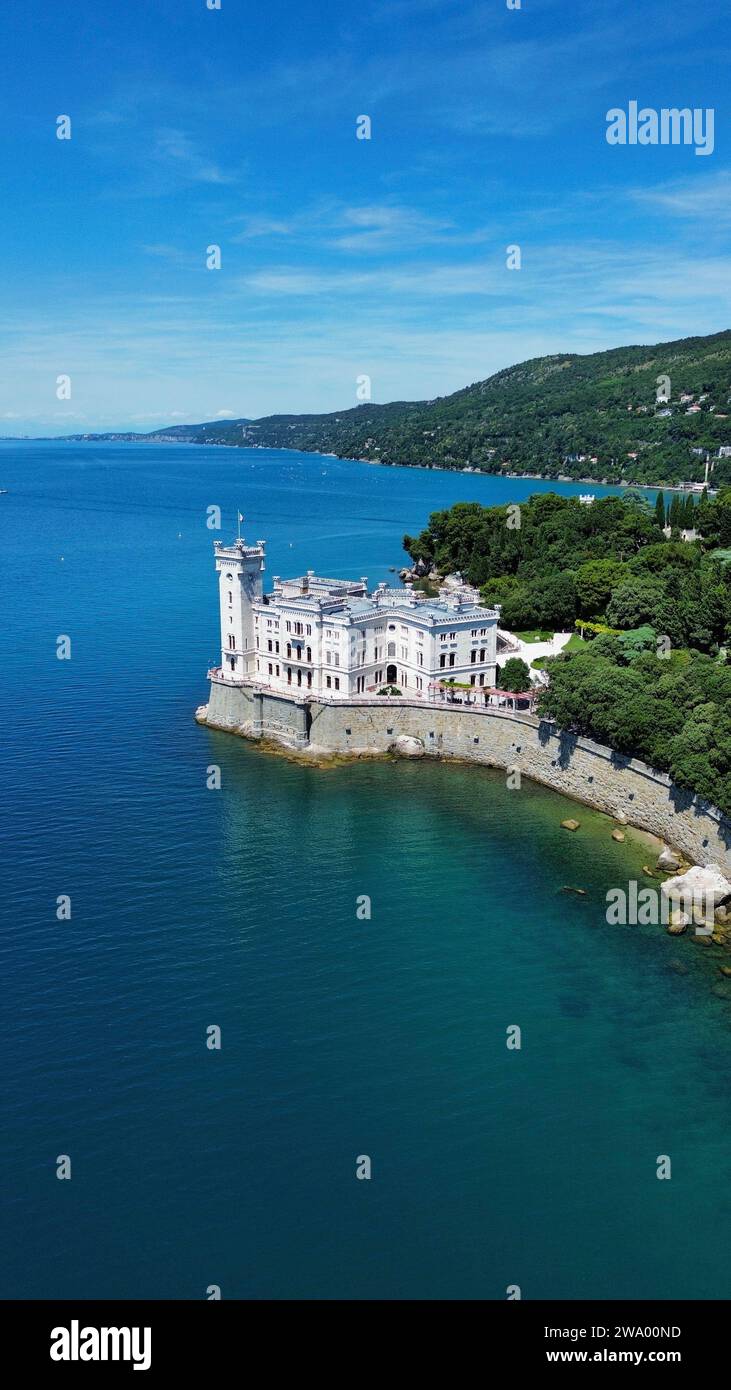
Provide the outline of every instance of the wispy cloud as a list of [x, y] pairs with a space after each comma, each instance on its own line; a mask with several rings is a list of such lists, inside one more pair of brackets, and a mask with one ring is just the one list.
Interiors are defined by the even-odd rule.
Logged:
[[223, 170], [201, 152], [196, 142], [180, 129], [161, 129], [157, 131], [153, 151], [154, 157], [162, 163], [171, 165], [184, 177], [194, 182], [217, 184], [228, 184], [236, 181], [236, 176]]
[[713, 174], [694, 178], [674, 180], [651, 187], [636, 188], [630, 191], [630, 196], [635, 203], [650, 209], [683, 218], [702, 219], [712, 219], [716, 226], [720, 220], [725, 224], [731, 223], [731, 171], [721, 170]]

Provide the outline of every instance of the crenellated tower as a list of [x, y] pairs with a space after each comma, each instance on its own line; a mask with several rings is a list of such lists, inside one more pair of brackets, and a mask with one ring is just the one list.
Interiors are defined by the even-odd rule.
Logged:
[[257, 541], [255, 545], [249, 545], [241, 538], [227, 546], [220, 542], [214, 542], [216, 568], [219, 573], [219, 587], [221, 630], [222, 666], [227, 675], [242, 678], [255, 672], [256, 645], [254, 625], [253, 604], [263, 598], [262, 574], [265, 567], [265, 541]]

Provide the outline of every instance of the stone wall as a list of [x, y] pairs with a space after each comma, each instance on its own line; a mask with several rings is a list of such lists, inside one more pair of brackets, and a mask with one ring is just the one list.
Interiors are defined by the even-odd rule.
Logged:
[[212, 680], [210, 690], [209, 704], [198, 712], [199, 719], [210, 726], [253, 738], [272, 738], [293, 747], [306, 747], [308, 742], [309, 706], [307, 702], [257, 690], [253, 687], [237, 686], [220, 681]]
[[657, 835], [696, 863], [718, 863], [728, 875], [731, 871], [731, 824], [718, 810], [673, 785], [668, 776], [583, 737], [557, 732], [551, 723], [520, 713], [470, 711], [461, 707], [438, 707], [415, 701], [389, 701], [379, 705], [350, 702], [297, 701], [212, 682], [210, 701], [202, 721], [252, 737], [271, 737], [311, 755], [388, 753], [400, 736], [419, 740], [427, 756], [453, 757], [503, 768], [518, 768], [522, 774], [582, 802]]

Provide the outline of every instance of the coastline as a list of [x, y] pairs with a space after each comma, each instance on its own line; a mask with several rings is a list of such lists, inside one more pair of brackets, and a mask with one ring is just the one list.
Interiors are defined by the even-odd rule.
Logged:
[[[347, 463], [352, 462], [387, 468], [482, 477], [488, 479], [518, 481], [523, 480], [557, 484], [572, 484], [578, 486], [593, 486], [642, 491], [688, 493], [688, 487], [676, 483], [588, 477], [575, 477], [537, 472], [491, 471], [473, 465], [451, 468], [435, 463], [419, 463], [409, 464], [335, 453], [331, 451], [247, 442], [243, 444], [212, 440], [195, 440], [148, 436], [135, 437], [51, 436], [0, 436], [0, 442], [29, 443], [66, 443], [163, 445], [211, 448], [264, 450], [279, 454], [296, 453], [306, 456], [334, 459]], [[695, 487], [693, 480], [688, 480], [688, 484]]]
[[371, 758], [391, 760], [402, 757], [440, 759], [500, 768], [543, 785], [614, 820], [618, 826], [629, 826], [652, 835], [691, 864], [717, 863], [724, 874], [731, 876], [731, 824], [718, 809], [673, 784], [668, 775], [586, 738], [562, 733], [546, 720], [516, 712], [475, 711], [432, 706], [402, 699], [379, 704], [355, 699], [299, 701], [250, 687], [236, 686], [215, 679], [211, 681], [209, 702], [196, 710], [195, 719], [201, 725], [254, 740], [303, 764], [324, 767]]

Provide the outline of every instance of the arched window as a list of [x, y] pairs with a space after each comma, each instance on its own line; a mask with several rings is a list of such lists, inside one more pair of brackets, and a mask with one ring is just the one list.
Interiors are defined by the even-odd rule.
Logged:
[[312, 661], [312, 654], [311, 647], [307, 645], [306, 651], [307, 661], [310, 662]]
[[286, 654], [289, 659], [292, 655], [292, 648], [291, 643], [288, 642], [286, 648]]
[[396, 653], [396, 646], [395, 642], [389, 642], [388, 644], [387, 657], [395, 657]]

